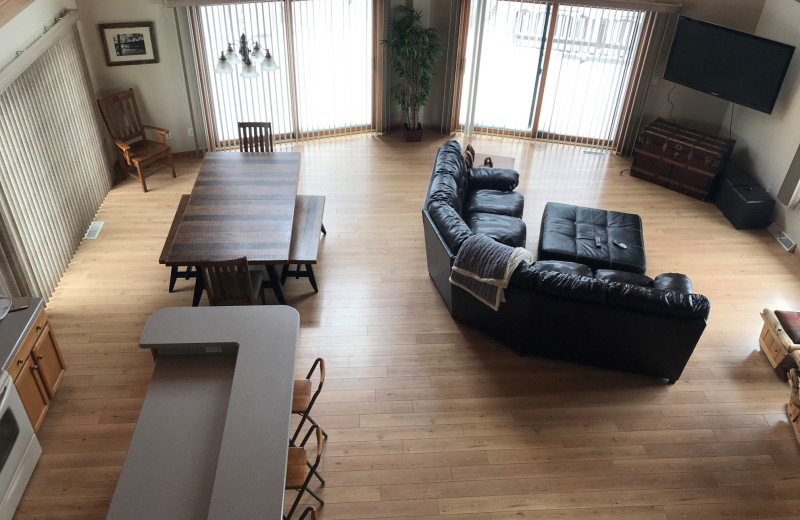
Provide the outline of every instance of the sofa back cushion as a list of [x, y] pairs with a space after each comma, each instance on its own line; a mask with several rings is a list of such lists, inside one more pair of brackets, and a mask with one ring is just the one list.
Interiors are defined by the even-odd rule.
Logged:
[[472, 235], [472, 231], [453, 207], [446, 203], [433, 201], [429, 203], [428, 212], [433, 222], [452, 253], [456, 254], [465, 240]]
[[616, 282], [637, 285], [647, 287], [653, 287], [654, 281], [653, 279], [643, 274], [634, 273], [622, 271], [606, 269], [599, 269], [594, 274], [595, 278], [608, 282]]
[[448, 141], [439, 148], [434, 164], [431, 183], [428, 195], [428, 210], [432, 202], [444, 202], [454, 208], [460, 215], [469, 189], [469, 183], [466, 165], [464, 159], [460, 145], [455, 141]]
[[707, 318], [710, 310], [710, 303], [706, 297], [698, 294], [687, 293], [669, 290], [665, 290], [615, 282], [608, 282], [607, 287], [607, 302], [612, 305], [616, 305], [669, 316], [692, 318]]
[[[522, 262], [510, 279], [510, 285], [526, 290], [538, 292], [562, 298], [599, 302], [603, 302], [605, 298], [605, 283], [591, 277], [591, 270], [584, 265], [571, 262], [537, 262], [530, 264]], [[544, 270], [550, 268], [554, 270]]]

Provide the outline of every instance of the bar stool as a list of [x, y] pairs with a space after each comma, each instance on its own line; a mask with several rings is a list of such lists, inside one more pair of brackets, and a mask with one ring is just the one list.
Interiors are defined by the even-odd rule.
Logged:
[[[307, 450], [303, 447], [296, 447], [290, 446], [288, 449], [288, 457], [286, 475], [285, 490], [297, 490], [298, 494], [291, 508], [287, 514], [283, 516], [284, 520], [289, 520], [292, 516], [301, 500], [304, 493], [307, 492], [320, 503], [320, 507], [324, 505], [324, 500], [311, 490], [308, 486], [313, 476], [317, 477], [324, 487], [326, 481], [321, 477], [317, 471], [321, 459], [322, 451], [322, 430], [317, 424], [310, 429], [310, 433], [316, 431], [316, 438], [317, 442], [315, 462], [312, 464], [308, 461]], [[301, 518], [304, 518], [309, 512], [307, 507]], [[312, 518], [316, 517], [315, 512], [312, 512]]]
[[[290, 441], [290, 446], [296, 446], [296, 441], [306, 421], [310, 422], [312, 426], [307, 433], [300, 444], [301, 447], [305, 445], [311, 434], [314, 428], [319, 426], [310, 416], [310, 412], [323, 386], [325, 378], [325, 364], [323, 358], [317, 358], [313, 364], [305, 379], [295, 380], [294, 382], [292, 408], [292, 414], [296, 414], [302, 417], [298, 426]], [[318, 386], [312, 397], [312, 383], [310, 379], [318, 365], [320, 370], [320, 377]], [[327, 441], [328, 434], [320, 427], [319, 430]]]

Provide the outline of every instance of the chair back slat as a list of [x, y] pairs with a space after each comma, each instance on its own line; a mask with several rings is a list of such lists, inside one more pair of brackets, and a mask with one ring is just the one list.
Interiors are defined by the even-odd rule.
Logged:
[[113, 138], [126, 142], [136, 138], [145, 139], [144, 130], [141, 120], [133, 89], [127, 89], [129, 90], [108, 96], [97, 101], [102, 116], [109, 132]]
[[213, 306], [230, 305], [251, 305], [256, 303], [252, 290], [247, 258], [243, 257], [226, 261], [206, 262], [200, 266], [209, 300], [209, 305]]
[[273, 152], [273, 136], [270, 122], [238, 122], [239, 143], [241, 152]]

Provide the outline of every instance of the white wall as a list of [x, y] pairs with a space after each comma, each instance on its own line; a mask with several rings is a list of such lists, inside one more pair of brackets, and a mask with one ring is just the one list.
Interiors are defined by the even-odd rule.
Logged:
[[[80, 15], [80, 25], [81, 35], [95, 92], [98, 98], [130, 88], [135, 89], [143, 123], [170, 129], [173, 138], [168, 142], [175, 152], [195, 150], [195, 138], [188, 136], [188, 129], [192, 126], [181, 62], [173, 10], [165, 7], [162, 0], [76, 0]], [[160, 62], [155, 64], [132, 65], [108, 67], [106, 63], [97, 25], [101, 23], [136, 22], [150, 21], [154, 23]]]
[[[775, 197], [800, 145], [800, 3], [786, 0], [767, 0], [754, 34], [793, 45], [797, 47], [772, 114], [767, 114], [739, 106], [734, 109], [733, 136], [737, 141], [732, 164], [749, 172], [757, 177], [762, 186], [769, 187], [770, 194]], [[776, 221], [795, 242], [800, 241], [800, 215], [777, 202]]]
[[75, 0], [37, 0], [0, 28], [0, 70], [8, 65], [15, 57], [18, 50], [22, 50], [28, 46], [42, 34], [45, 26], [51, 26], [56, 16], [64, 9], [76, 9]]
[[[682, 15], [751, 33], [755, 31], [765, 0], [683, 0]], [[675, 106], [672, 117], [680, 123], [705, 131], [716, 133], [721, 125], [731, 103], [677, 84], [670, 97]], [[644, 124], [648, 124], [657, 117], [668, 117], [670, 110], [670, 106], [667, 99], [668, 93], [673, 84], [664, 80], [663, 75], [674, 32], [674, 24], [667, 28], [658, 64], [655, 70], [645, 106], [643, 120]]]

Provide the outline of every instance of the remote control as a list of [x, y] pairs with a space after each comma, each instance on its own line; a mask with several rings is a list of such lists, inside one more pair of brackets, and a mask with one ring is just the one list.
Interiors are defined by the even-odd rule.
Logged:
[[613, 240], [613, 244], [622, 249], [627, 249], [627, 247], [624, 243], [617, 240]]
[[600, 238], [595, 238], [595, 245], [598, 249], [602, 248], [602, 244]]

